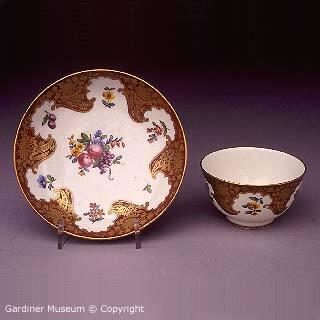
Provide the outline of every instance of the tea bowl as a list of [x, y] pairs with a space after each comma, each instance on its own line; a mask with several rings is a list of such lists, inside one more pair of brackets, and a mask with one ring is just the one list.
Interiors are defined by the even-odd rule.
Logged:
[[306, 166], [303, 161], [287, 153], [270, 149], [251, 147], [236, 147], [215, 151], [205, 156], [200, 163], [205, 180], [213, 203], [218, 210], [224, 214], [230, 222], [243, 227], [252, 228], [262, 227], [272, 223], [274, 219], [280, 216], [292, 205], [296, 193], [300, 187], [306, 170]]

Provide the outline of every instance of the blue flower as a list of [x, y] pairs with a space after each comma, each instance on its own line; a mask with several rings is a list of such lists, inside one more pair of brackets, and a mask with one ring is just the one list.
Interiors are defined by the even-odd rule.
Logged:
[[100, 144], [102, 140], [100, 137], [96, 137], [92, 139], [93, 144]]
[[95, 138], [97, 138], [101, 136], [102, 135], [102, 131], [101, 130], [97, 130], [94, 135]]
[[45, 176], [41, 175], [40, 174], [37, 180], [38, 183], [40, 187], [41, 187], [45, 189], [47, 184], [47, 180]]

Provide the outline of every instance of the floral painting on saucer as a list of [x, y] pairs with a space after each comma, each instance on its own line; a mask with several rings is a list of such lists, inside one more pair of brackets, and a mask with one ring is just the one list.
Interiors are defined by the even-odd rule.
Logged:
[[137, 218], [142, 228], [148, 225], [158, 218], [172, 202], [182, 181], [186, 164], [186, 143], [182, 126], [174, 110], [167, 100], [154, 88], [139, 78], [122, 72], [106, 70], [89, 70], [70, 75], [54, 83], [47, 88], [32, 102], [22, 119], [16, 135], [14, 155], [15, 168], [19, 184], [28, 201], [35, 211], [55, 228], [62, 219], [65, 223], [66, 232], [75, 236], [92, 239], [112, 239], [128, 235], [134, 232], [133, 221]]

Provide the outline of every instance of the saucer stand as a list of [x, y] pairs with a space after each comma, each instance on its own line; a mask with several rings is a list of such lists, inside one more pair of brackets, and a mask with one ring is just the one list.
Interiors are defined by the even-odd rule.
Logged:
[[[69, 238], [70, 237], [69, 235], [65, 233], [65, 228], [64, 230], [65, 225], [64, 220], [60, 220], [58, 223], [58, 229], [57, 233], [58, 237], [58, 250], [62, 250], [66, 242]], [[141, 231], [139, 221], [138, 219], [134, 219], [133, 224], [134, 228], [135, 240], [136, 245], [136, 249], [141, 249]]]
[[136, 249], [141, 249], [141, 234], [139, 221], [138, 219], [134, 219], [133, 226], [134, 224], [135, 235]]
[[59, 220], [58, 225], [58, 229], [57, 233], [58, 237], [58, 250], [62, 250], [66, 241], [67, 241], [69, 237], [70, 236], [66, 234], [64, 228], [64, 220]]

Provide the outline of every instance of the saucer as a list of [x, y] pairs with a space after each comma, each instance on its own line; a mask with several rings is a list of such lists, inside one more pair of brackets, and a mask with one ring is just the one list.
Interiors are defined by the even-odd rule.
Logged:
[[178, 191], [184, 175], [187, 154], [185, 137], [181, 123], [173, 108], [163, 95], [149, 84], [134, 76], [117, 71], [99, 69], [80, 72], [66, 76], [51, 85], [38, 95], [28, 108], [21, 121], [17, 132], [14, 149], [14, 162], [17, 178], [22, 191], [29, 203], [38, 214], [52, 226], [57, 228], [59, 221], [64, 220], [66, 233], [74, 236], [91, 239], [113, 239], [134, 233], [133, 220], [138, 219], [141, 229], [155, 221], [170, 205]]

